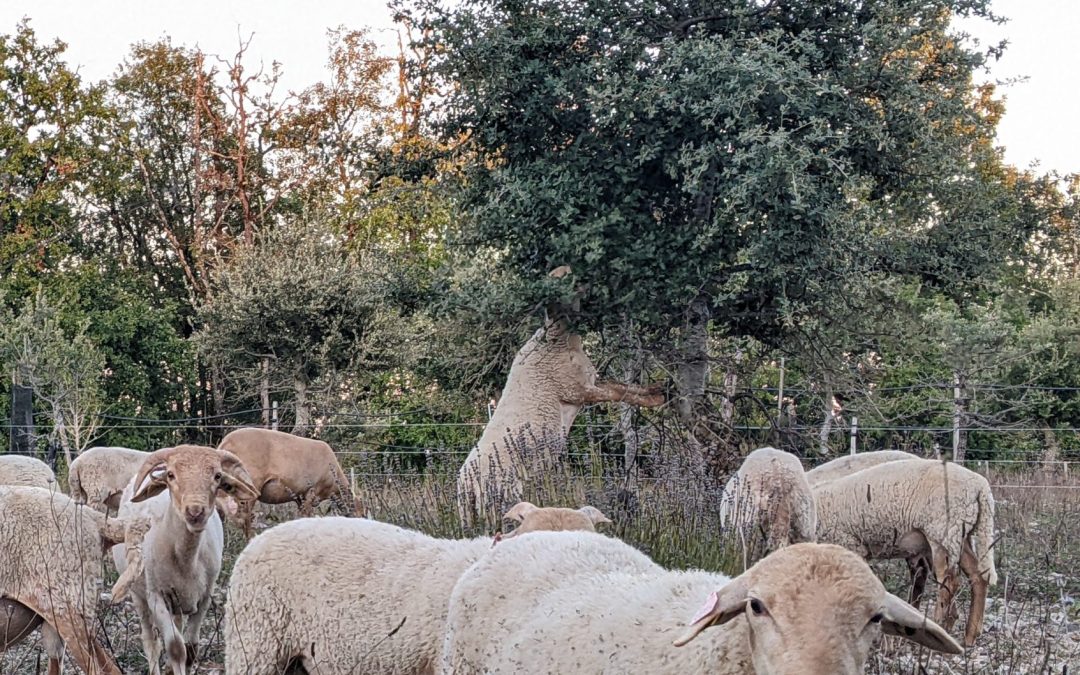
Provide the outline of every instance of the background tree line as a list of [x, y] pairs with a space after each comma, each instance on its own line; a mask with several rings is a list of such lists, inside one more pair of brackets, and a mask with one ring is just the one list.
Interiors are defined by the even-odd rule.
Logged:
[[[91, 443], [155, 447], [186, 439], [214, 440], [229, 423], [268, 423], [270, 401], [280, 402], [281, 427], [364, 447], [467, 449], [473, 430], [400, 424], [407, 420], [482, 422], [516, 351], [551, 301], [579, 298], [575, 322], [597, 364], [624, 379], [668, 382], [672, 405], [644, 421], [631, 411], [594, 411], [619, 431], [595, 443], [620, 453], [632, 429], [674, 423], [719, 455], [759, 440], [786, 439], [800, 452], [815, 453], [857, 414], [869, 444], [941, 443], [949, 436], [909, 430], [963, 426], [969, 457], [1004, 457], [1007, 451], [1076, 454], [1080, 404], [1080, 180], [1007, 166], [992, 139], [1004, 106], [992, 86], [975, 84], [980, 68], [999, 53], [949, 29], [956, 14], [992, 17], [985, 0], [698, 2], [517, 0], [452, 3], [400, 1], [401, 51], [382, 55], [363, 30], [329, 30], [327, 78], [297, 93], [278, 89], [278, 70], [252, 71], [243, 45], [224, 58], [165, 41], [136, 44], [109, 80], [84, 83], [63, 60], [63, 44], [43, 44], [26, 22], [0, 37], [0, 391], [0, 417], [9, 420], [12, 387], [32, 386], [39, 446], [72, 453]], [[375, 431], [346, 426], [372, 420], [400, 422]], [[565, 263], [574, 275], [555, 281], [546, 272]], [[782, 362], [788, 401], [778, 401]], [[176, 420], [172, 429], [138, 420]]]

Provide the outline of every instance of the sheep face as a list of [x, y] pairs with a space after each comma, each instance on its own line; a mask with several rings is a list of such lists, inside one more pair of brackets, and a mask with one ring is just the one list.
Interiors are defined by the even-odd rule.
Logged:
[[510, 533], [498, 536], [498, 540], [507, 539], [532, 531], [595, 531], [597, 524], [613, 522], [598, 509], [588, 505], [576, 510], [567, 508], [553, 507], [538, 507], [528, 502], [519, 502], [504, 515], [504, 519], [517, 521], [521, 524]]
[[773, 553], [711, 595], [675, 646], [683, 646], [707, 628], [745, 617], [754, 672], [775, 675], [853, 675], [863, 672], [870, 647], [883, 632], [904, 637], [938, 651], [955, 654], [963, 650], [946, 632], [907, 603], [889, 593], [861, 558], [841, 547], [813, 544], [798, 544]]
[[240, 499], [259, 495], [250, 477], [238, 458], [231, 453], [207, 447], [184, 445], [157, 451], [148, 455], [135, 479], [136, 491], [131, 501], [140, 502], [168, 489], [173, 509], [182, 519], [189, 532], [198, 533], [204, 529], [215, 508], [216, 497], [235, 496]]

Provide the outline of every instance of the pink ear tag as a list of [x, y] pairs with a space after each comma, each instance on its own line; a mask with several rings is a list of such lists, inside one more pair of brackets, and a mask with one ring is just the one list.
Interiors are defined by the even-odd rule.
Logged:
[[698, 610], [688, 624], [692, 626], [708, 615], [713, 612], [718, 602], [717, 593], [714, 591], [711, 592], [703, 606]]

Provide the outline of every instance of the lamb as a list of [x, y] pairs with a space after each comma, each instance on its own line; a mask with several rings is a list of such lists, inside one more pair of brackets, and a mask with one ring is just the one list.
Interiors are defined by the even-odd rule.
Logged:
[[[343, 510], [361, 516], [362, 506], [359, 499], [353, 495], [350, 485], [332, 449], [327, 443], [282, 432], [258, 428], [241, 428], [227, 434], [218, 447], [240, 458], [258, 490], [257, 501], [269, 504], [297, 503], [301, 517], [313, 516], [315, 505], [324, 500], [331, 499]], [[238, 511], [235, 516], [248, 539], [252, 536], [253, 511], [256, 499], [236, 498]]]
[[583, 405], [600, 402], [619, 402], [648, 407], [660, 406], [666, 400], [658, 387], [643, 387], [597, 379], [596, 369], [583, 350], [581, 337], [570, 330], [564, 319], [548, 320], [516, 354], [498, 404], [479, 441], [466, 458], [458, 473], [457, 490], [459, 514], [465, 527], [471, 527], [477, 514], [490, 525], [505, 506], [520, 500], [523, 495], [523, 480], [528, 477], [523, 458], [509, 446], [507, 440], [517, 441], [527, 432], [541, 438], [564, 439]]
[[141, 466], [147, 456], [146, 452], [120, 447], [94, 447], [86, 450], [73, 460], [69, 468], [68, 482], [70, 494], [77, 503], [87, 504], [92, 507], [107, 514], [114, 514], [118, 511], [121, 495], [125, 487]]
[[[388, 675], [432, 673], [442, 639], [448, 598], [458, 574], [493, 548], [494, 539], [487, 537], [465, 540], [436, 539], [418, 532], [375, 521], [332, 517], [296, 520], [273, 527], [252, 539], [236, 561], [230, 582], [225, 613], [225, 666], [228, 675], [276, 675], [300, 665], [309, 673], [382, 673]], [[568, 527], [564, 511], [524, 507], [515, 514], [523, 520], [519, 529], [533, 530], [547, 523]], [[593, 516], [575, 520], [575, 527], [592, 530], [600, 512], [592, 508]]]
[[[774, 552], [734, 579], [708, 571], [666, 571], [626, 544], [592, 533], [533, 533], [499, 546], [462, 573], [451, 595], [439, 672], [457, 675], [480, 673], [615, 673], [646, 672], [657, 675], [698, 672], [725, 675], [852, 675], [862, 673], [869, 649], [881, 633], [900, 635], [936, 650], [954, 654], [963, 651], [945, 631], [902, 600], [888, 593], [864, 561], [841, 547], [811, 543], [796, 544]], [[703, 630], [714, 626], [707, 639], [694, 640]]]
[[890, 450], [876, 451], [845, 455], [820, 465], [806, 472], [806, 478], [812, 490], [826, 482], [884, 463], [903, 460], [920, 459], [916, 455], [902, 451]]
[[48, 675], [58, 675], [65, 646], [81, 669], [93, 675], [120, 675], [121, 671], [98, 641], [97, 601], [102, 589], [101, 561], [104, 548], [124, 539], [123, 527], [106, 521], [104, 515], [78, 505], [66, 495], [56, 491], [54, 482], [50, 487], [0, 486], [0, 652], [19, 642], [40, 625], [49, 659]]
[[[176, 675], [187, 675], [194, 662], [200, 626], [210, 603], [210, 597], [221, 566], [223, 545], [223, 528], [214, 503], [217, 494], [252, 496], [259, 494], [238, 457], [227, 452], [207, 447], [183, 445], [148, 453], [138, 472], [125, 489], [121, 500], [120, 518], [135, 520], [146, 518], [151, 522], [142, 542], [138, 561], [141, 572], [129, 586], [140, 621], [142, 644], [152, 675], [160, 675], [159, 657], [162, 650], [154, 631], [160, 633], [172, 672]], [[114, 561], [124, 577], [129, 561], [126, 545], [113, 548]]]
[[504, 519], [514, 520], [520, 524], [510, 533], [497, 536], [500, 541], [533, 531], [551, 531], [594, 530], [596, 525], [613, 522], [598, 509], [589, 505], [576, 509], [556, 507], [538, 507], [529, 502], [519, 502], [504, 515]]
[[965, 646], [973, 645], [981, 630], [988, 586], [996, 585], [997, 577], [993, 553], [994, 533], [994, 499], [988, 482], [980, 475], [955, 464], [931, 460], [913, 459], [881, 464], [820, 485], [814, 492], [818, 509], [818, 540], [843, 546], [869, 559], [924, 558], [929, 561], [936, 580], [941, 584], [935, 618], [948, 628], [954, 621], [953, 598], [959, 586], [957, 564], [972, 585], [972, 600], [964, 637]]
[[725, 487], [720, 509], [720, 524], [725, 527], [729, 520], [741, 531], [751, 528], [760, 534], [764, 554], [793, 543], [814, 541], [816, 537], [816, 511], [813, 497], [801, 464], [794, 455], [771, 447], [762, 447], [751, 452]]
[[57, 490], [57, 481], [52, 469], [45, 463], [33, 457], [15, 454], [0, 455], [0, 485], [38, 487]]

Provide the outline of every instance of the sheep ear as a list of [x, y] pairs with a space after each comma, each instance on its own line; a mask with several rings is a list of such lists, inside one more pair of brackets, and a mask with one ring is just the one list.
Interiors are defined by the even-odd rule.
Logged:
[[887, 594], [883, 610], [882, 631], [887, 634], [902, 637], [937, 651], [950, 654], [959, 654], [963, 652], [962, 647], [942, 628], [909, 604], [893, 594]]
[[130, 501], [134, 503], [142, 502], [163, 492], [167, 487], [166, 477], [167, 469], [166, 462], [162, 461], [154, 464], [147, 468], [146, 464], [137, 477], [135, 484], [135, 492]]
[[521, 523], [529, 513], [535, 511], [539, 508], [529, 502], [524, 501], [516, 504], [508, 511], [504, 514], [503, 518]]
[[746, 579], [738, 577], [727, 584], [718, 591], [713, 592], [691, 620], [688, 628], [672, 643], [677, 647], [683, 646], [691, 641], [706, 628], [717, 625], [721, 625], [744, 613], [748, 596], [748, 585]]
[[585, 505], [578, 510], [585, 515], [595, 525], [603, 523], [610, 523], [614, 522], [607, 517], [598, 509], [590, 505]]
[[240, 459], [228, 451], [218, 450], [221, 457], [223, 478], [222, 479], [222, 486], [228, 488], [224, 491], [235, 493], [236, 489], [246, 494], [251, 498], [258, 498], [260, 494], [259, 489], [255, 487], [253, 479], [244, 467]]

